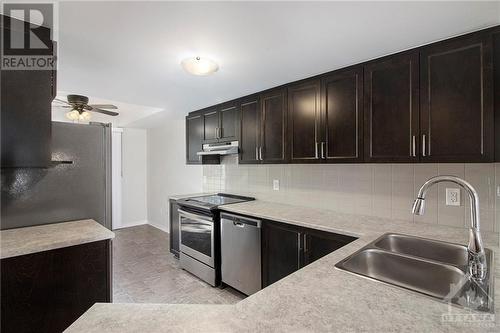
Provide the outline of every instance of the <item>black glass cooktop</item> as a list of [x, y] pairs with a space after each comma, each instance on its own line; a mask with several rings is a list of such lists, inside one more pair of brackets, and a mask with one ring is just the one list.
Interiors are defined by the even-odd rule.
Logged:
[[244, 202], [254, 200], [254, 198], [234, 195], [221, 193], [217, 193], [219, 194], [210, 195], [195, 197], [186, 198], [178, 200], [178, 204], [191, 206], [200, 207], [211, 209], [217, 208], [218, 206], [223, 205]]

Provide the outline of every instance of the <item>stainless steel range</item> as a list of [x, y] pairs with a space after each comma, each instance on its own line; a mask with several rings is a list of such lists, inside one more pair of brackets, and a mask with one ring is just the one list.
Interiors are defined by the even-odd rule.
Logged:
[[213, 286], [219, 285], [221, 280], [220, 267], [220, 216], [219, 207], [223, 205], [244, 202], [254, 200], [253, 198], [220, 193], [218, 194], [186, 198], [178, 200], [179, 209], [180, 263], [182, 268], [197, 276]]

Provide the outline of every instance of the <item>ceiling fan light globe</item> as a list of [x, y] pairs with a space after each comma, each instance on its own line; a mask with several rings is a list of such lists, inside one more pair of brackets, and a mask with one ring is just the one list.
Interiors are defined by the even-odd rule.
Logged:
[[203, 76], [211, 74], [218, 71], [219, 67], [217, 63], [210, 59], [197, 57], [190, 58], [184, 59], [181, 63], [182, 66], [188, 73], [199, 76]]
[[73, 121], [78, 120], [79, 120], [80, 116], [79, 112], [75, 110], [73, 110], [71, 111], [66, 113], [66, 117], [69, 119]]
[[79, 120], [83, 121], [87, 121], [91, 119], [91, 114], [89, 112], [85, 111], [80, 114], [79, 115]]

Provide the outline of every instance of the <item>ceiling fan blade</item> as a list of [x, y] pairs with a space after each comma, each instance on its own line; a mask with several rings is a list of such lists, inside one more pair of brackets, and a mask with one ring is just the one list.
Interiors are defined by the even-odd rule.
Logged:
[[54, 106], [52, 107], [63, 108], [74, 108], [70, 105], [60, 105], [56, 104], [51, 106]]
[[115, 116], [119, 115], [119, 113], [111, 111], [104, 110], [97, 108], [86, 105], [85, 109], [89, 111], [94, 112], [105, 114], [111, 116]]
[[108, 104], [90, 104], [89, 106], [96, 108], [107, 109], [118, 109], [118, 107], [114, 105]]
[[66, 104], [66, 105], [70, 105], [67, 101], [56, 98], [53, 100], [53, 101]]

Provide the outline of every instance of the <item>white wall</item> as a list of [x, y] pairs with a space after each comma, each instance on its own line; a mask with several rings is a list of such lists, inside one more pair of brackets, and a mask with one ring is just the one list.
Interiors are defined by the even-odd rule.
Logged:
[[147, 134], [146, 129], [124, 128], [122, 135], [122, 166], [123, 170], [122, 187], [122, 225], [123, 227], [147, 223], [147, 148]]
[[168, 196], [181, 194], [198, 193], [202, 191], [202, 182], [203, 170], [201, 166], [185, 164], [185, 117], [176, 115], [162, 120], [162, 125], [147, 130], [148, 192], [148, 219], [149, 223], [163, 230], [168, 230]]

